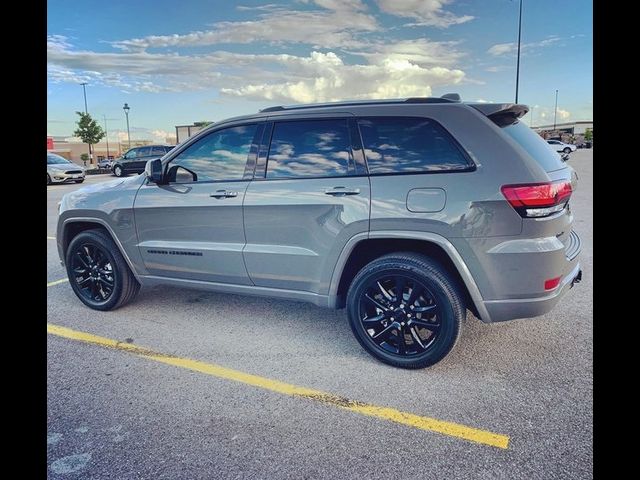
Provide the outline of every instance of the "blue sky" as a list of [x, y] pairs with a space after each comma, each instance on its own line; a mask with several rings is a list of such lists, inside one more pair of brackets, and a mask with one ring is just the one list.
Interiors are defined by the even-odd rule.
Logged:
[[[468, 101], [514, 101], [518, 0], [287, 0], [191, 1], [73, 1], [48, 0], [48, 77], [47, 81], [48, 135], [70, 135], [75, 128], [76, 110], [84, 110], [81, 82], [86, 81], [89, 112], [102, 123], [106, 115], [111, 140], [127, 135], [122, 104], [129, 103], [132, 137], [160, 140], [175, 133], [175, 126], [201, 120], [217, 121], [227, 117], [254, 112], [269, 105], [335, 100], [439, 95], [455, 91]], [[553, 122], [555, 89], [559, 89], [558, 120], [592, 120], [592, 3], [584, 0], [524, 0], [519, 102], [533, 106], [533, 124]]]

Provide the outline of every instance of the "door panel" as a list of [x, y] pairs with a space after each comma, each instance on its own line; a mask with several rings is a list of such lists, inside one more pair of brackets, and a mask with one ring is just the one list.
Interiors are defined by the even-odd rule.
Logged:
[[243, 199], [251, 177], [246, 174], [248, 164], [254, 165], [263, 125], [255, 123], [247, 125], [238, 125], [219, 128], [193, 139], [176, 155], [165, 162], [165, 180], [171, 182], [167, 185], [145, 184], [138, 191], [134, 206], [140, 253], [147, 269], [153, 275], [185, 279], [246, 285], [251, 285], [244, 263], [242, 252], [245, 242], [243, 219]]
[[[323, 294], [327, 293], [334, 265], [346, 242], [355, 234], [368, 231], [370, 191], [368, 177], [252, 181], [245, 196], [244, 210], [247, 245], [244, 250], [244, 258], [251, 280], [258, 286], [303, 290]], [[360, 193], [334, 196], [324, 193], [337, 186]]]
[[[234, 182], [175, 184], [159, 186], [152, 184], [142, 186], [137, 195], [134, 206], [140, 253], [150, 274], [177, 278], [239, 284], [251, 284], [242, 257], [244, 238], [242, 219], [242, 204], [248, 181]], [[211, 197], [219, 190], [237, 193], [236, 197]]]
[[356, 234], [368, 231], [370, 192], [369, 179], [364, 174], [364, 157], [357, 136], [353, 134], [355, 123], [349, 115], [308, 119], [302, 116], [274, 122], [267, 127], [265, 136], [268, 140], [260, 151], [256, 169], [256, 178], [247, 189], [244, 206], [246, 244], [244, 256], [250, 278], [258, 286], [307, 291], [319, 294], [327, 294], [335, 263], [347, 241]]

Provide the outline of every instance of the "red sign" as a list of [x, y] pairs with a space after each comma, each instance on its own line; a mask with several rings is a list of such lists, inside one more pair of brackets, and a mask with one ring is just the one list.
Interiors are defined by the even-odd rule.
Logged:
[[47, 137], [47, 150], [52, 150], [54, 149], [54, 145], [53, 138], [51, 137]]

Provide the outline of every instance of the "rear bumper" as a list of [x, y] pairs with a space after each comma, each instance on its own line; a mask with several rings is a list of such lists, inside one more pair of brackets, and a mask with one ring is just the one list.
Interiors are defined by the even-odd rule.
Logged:
[[543, 297], [520, 299], [494, 300], [484, 301], [485, 307], [489, 315], [489, 320], [491, 323], [523, 318], [529, 318], [543, 315], [552, 310], [555, 306], [566, 293], [571, 288], [582, 280], [582, 273], [579, 262], [575, 262], [575, 266], [561, 281], [560, 285], [551, 293]]

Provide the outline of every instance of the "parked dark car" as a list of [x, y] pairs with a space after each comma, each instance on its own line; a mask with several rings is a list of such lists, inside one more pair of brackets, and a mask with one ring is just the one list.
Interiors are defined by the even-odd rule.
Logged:
[[127, 151], [122, 157], [118, 158], [113, 161], [112, 171], [115, 176], [120, 177], [128, 174], [135, 173], [139, 174], [143, 172], [147, 161], [151, 159], [163, 157], [169, 151], [175, 147], [170, 145], [147, 145], [145, 146], [132, 148]]

